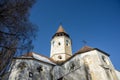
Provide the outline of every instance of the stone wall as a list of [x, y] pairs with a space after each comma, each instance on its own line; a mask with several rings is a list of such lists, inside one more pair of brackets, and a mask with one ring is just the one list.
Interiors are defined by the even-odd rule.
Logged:
[[59, 66], [55, 66], [53, 69], [52, 74], [54, 75], [54, 79], [52, 80], [60, 80], [58, 79], [62, 78], [62, 80], [87, 80], [86, 75], [85, 67], [84, 66], [84, 62], [80, 57], [80, 55], [79, 55], [77, 56], [76, 56], [65, 63]]
[[43, 61], [33, 59], [29, 58], [23, 59], [25, 58], [18, 59], [14, 59], [12, 63], [13, 66], [11, 68], [8, 73], [10, 74], [8, 78], [9, 79], [4, 78], [4, 80], [116, 80], [120, 80], [120, 72], [115, 70], [108, 56], [97, 50], [94, 50], [80, 54], [77, 54], [73, 56], [73, 57], [64, 63], [63, 64], [55, 65], [50, 63], [46, 63]]
[[[80, 54], [78, 54], [63, 64], [59, 66], [55, 66], [53, 69], [52, 73], [54, 77], [53, 80], [118, 80], [117, 76], [115, 72], [115, 70], [109, 58], [109, 57], [102, 53], [96, 50], [94, 50], [92, 51], [87, 52]], [[102, 58], [103, 54], [106, 58], [107, 59], [108, 59], [109, 64], [108, 64], [105, 62], [104, 61]]]
[[11, 72], [10, 70], [10, 74], [11, 73], [8, 80], [52, 80], [52, 77], [50, 73], [53, 66], [39, 61], [28, 59], [17, 59], [16, 61], [15, 59], [12, 65], [13, 65]]
[[120, 71], [115, 70], [116, 73], [118, 77], [118, 80], [120, 80]]

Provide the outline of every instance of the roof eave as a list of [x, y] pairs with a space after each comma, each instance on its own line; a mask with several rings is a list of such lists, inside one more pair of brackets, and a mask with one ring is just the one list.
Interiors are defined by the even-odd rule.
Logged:
[[52, 65], [57, 65], [55, 63], [51, 63], [40, 60], [36, 59], [31, 57], [32, 58], [28, 57], [30, 58], [26, 57], [22, 58], [24, 57], [15, 57], [12, 59], [21, 59], [34, 60], [39, 61], [44, 63]]

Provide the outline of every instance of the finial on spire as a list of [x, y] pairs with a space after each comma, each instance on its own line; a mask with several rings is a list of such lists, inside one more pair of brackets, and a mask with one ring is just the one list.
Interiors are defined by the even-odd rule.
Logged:
[[87, 42], [86, 40], [81, 41], [83, 42], [84, 46], [86, 46]]
[[60, 22], [60, 25], [62, 25], [62, 22]]

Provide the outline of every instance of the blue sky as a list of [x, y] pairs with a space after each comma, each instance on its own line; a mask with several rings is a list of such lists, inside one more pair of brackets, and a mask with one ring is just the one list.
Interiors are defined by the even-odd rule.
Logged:
[[116, 69], [120, 70], [120, 26], [120, 0], [38, 0], [31, 10], [30, 13], [30, 19], [32, 23], [36, 24], [39, 28], [37, 37], [34, 39], [34, 43], [33, 43], [35, 47], [34, 46], [33, 52], [39, 53], [41, 54], [49, 57], [50, 53], [50, 42], [53, 35], [54, 35], [57, 30], [60, 23], [62, 23], [63, 27], [68, 34], [69, 34], [72, 40], [72, 45], [73, 53], [77, 52], [84, 44], [83, 45], [82, 41], [85, 40], [87, 41], [87, 45], [90, 46], [94, 48], [98, 48], [110, 54], [110, 58], [114, 65]]

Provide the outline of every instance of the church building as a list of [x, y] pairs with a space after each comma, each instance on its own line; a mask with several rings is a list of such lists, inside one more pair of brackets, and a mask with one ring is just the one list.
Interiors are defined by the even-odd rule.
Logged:
[[3, 80], [120, 80], [120, 71], [117, 71], [114, 67], [109, 57], [110, 55], [107, 53], [97, 48], [93, 48], [88, 46], [83, 46], [80, 50], [73, 54], [72, 51], [72, 42], [70, 37], [68, 33], [63, 29], [62, 25], [60, 25], [57, 31], [52, 37], [51, 42], [51, 46], [50, 57], [46, 57], [42, 55], [32, 52], [25, 54], [25, 55], [13, 58], [12, 63], [8, 72], [3, 78]]

